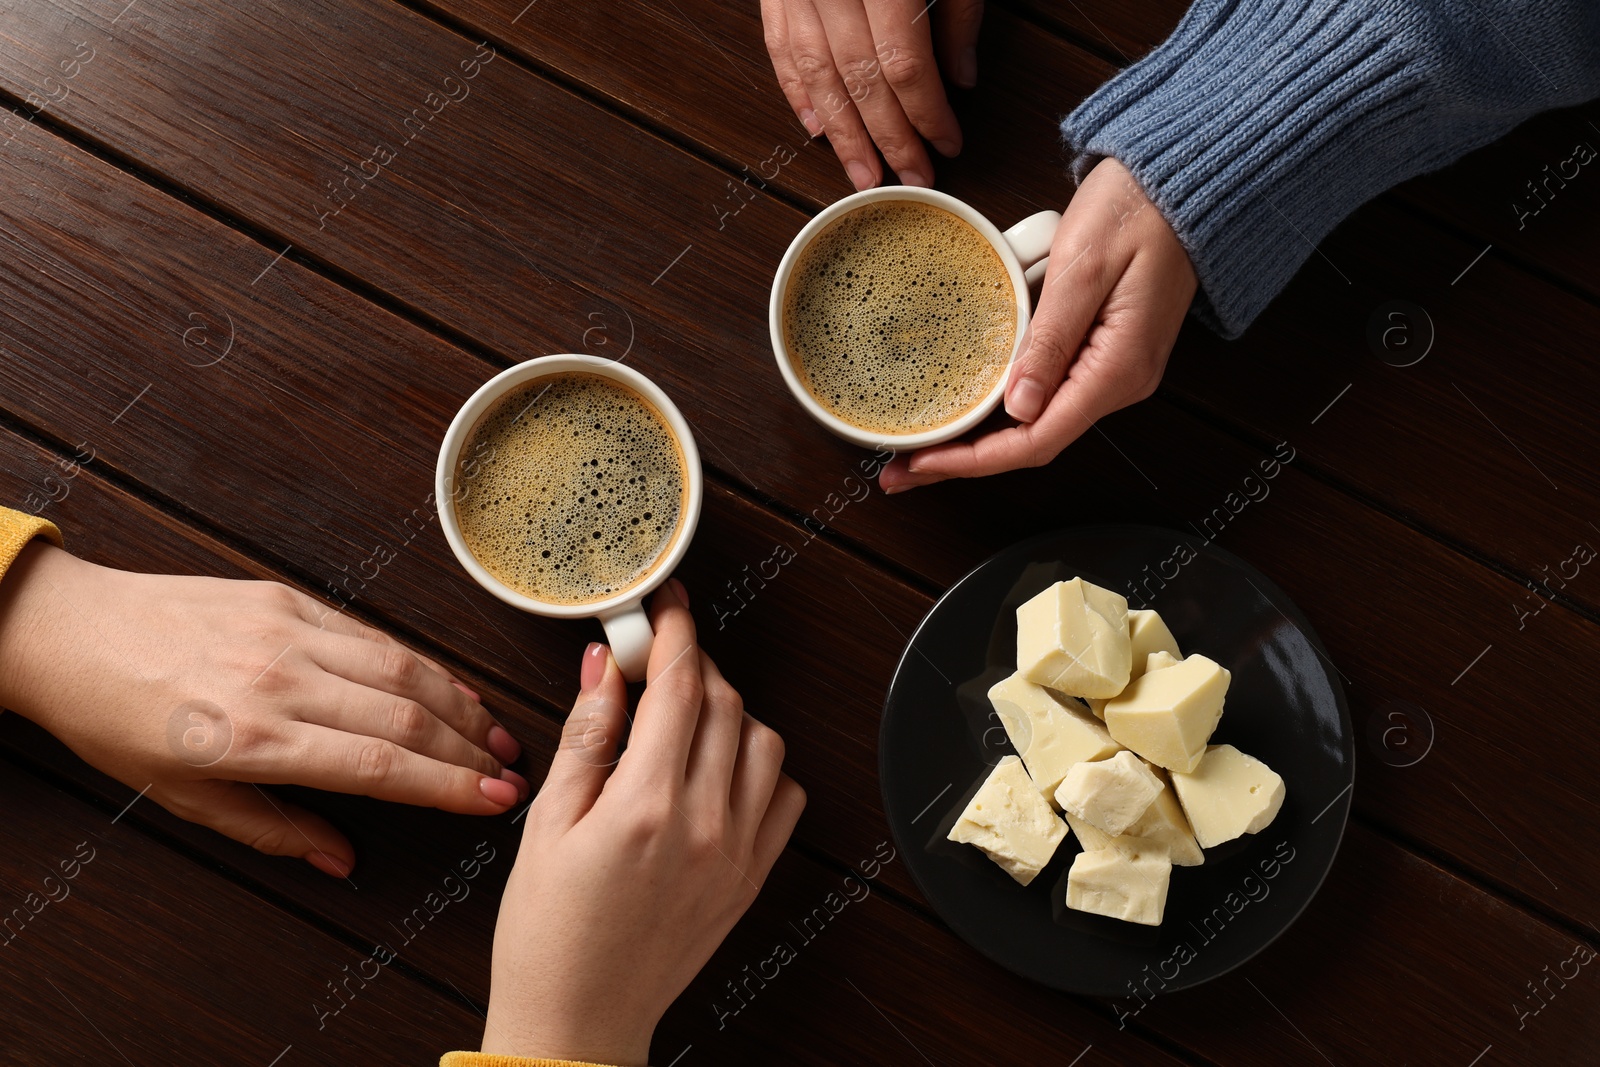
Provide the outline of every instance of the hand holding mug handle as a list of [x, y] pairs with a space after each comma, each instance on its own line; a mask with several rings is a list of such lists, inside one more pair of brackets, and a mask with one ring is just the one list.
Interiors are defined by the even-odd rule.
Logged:
[[1030, 287], [1042, 281], [1048, 267], [1049, 254], [1063, 216], [1059, 211], [1045, 210], [1025, 218], [1007, 230], [1002, 235], [1024, 269], [1026, 281]]
[[665, 421], [679, 450], [686, 487], [675, 533], [654, 566], [661, 577], [668, 575], [686, 552], [699, 516], [703, 495], [703, 476], [692, 430], [673, 402], [660, 388], [636, 370], [593, 355], [559, 354], [530, 360], [503, 371], [479, 388], [457, 413], [445, 435], [435, 476], [435, 498], [452, 504], [439, 509], [440, 524], [453, 553], [470, 576], [493, 595], [521, 611], [558, 618], [600, 618], [623, 678], [631, 682], [643, 680], [654, 635], [643, 605], [644, 598], [661, 580], [652, 578], [641, 587], [592, 603], [555, 603], [538, 600], [506, 584], [475, 557], [464, 536], [455, 506], [465, 497], [465, 486], [456, 486], [456, 471], [475, 425], [511, 391], [543, 377], [579, 373], [610, 379], [638, 396]]
[[600, 616], [612, 655], [626, 682], [644, 681], [654, 634], [641, 597]]
[[[1197, 276], [1181, 241], [1129, 171], [1114, 158], [1106, 157], [1085, 177], [1055, 232], [1051, 256], [1026, 271], [1031, 282], [1044, 263], [1043, 287], [1019, 355], [1009, 371], [1004, 408], [1017, 424], [899, 456], [882, 470], [879, 482], [889, 494], [958, 477], [978, 477], [1048, 463], [1099, 419], [1154, 392], [1197, 288]], [[1008, 242], [1022, 243], [1011, 235], [1030, 226], [1030, 218], [1006, 234]]]

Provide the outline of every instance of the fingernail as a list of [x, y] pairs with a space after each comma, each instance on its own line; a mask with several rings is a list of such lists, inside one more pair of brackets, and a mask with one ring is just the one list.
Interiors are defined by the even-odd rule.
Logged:
[[504, 764], [514, 762], [520, 757], [521, 749], [519, 744], [512, 735], [500, 725], [496, 724], [491, 726], [486, 739], [489, 752]]
[[1012, 418], [1024, 423], [1030, 423], [1036, 420], [1044, 408], [1048, 394], [1042, 385], [1031, 379], [1022, 379], [1008, 394], [1005, 401], [1005, 409]]
[[975, 47], [969, 46], [958, 57], [954, 74], [954, 80], [958, 86], [965, 88], [971, 88], [975, 86], [977, 78], [977, 55]]
[[500, 780], [504, 783], [508, 783], [515, 788], [518, 799], [526, 799], [529, 794], [529, 784], [525, 778], [516, 772], [509, 769], [502, 769]]
[[[507, 780], [484, 777], [480, 779], [480, 789], [484, 796], [493, 804], [503, 807], [508, 807], [516, 803], [521, 793], [515, 784]], [[502, 772], [508, 774], [513, 772]]]
[[592, 689], [599, 684], [604, 675], [606, 660], [606, 646], [597, 642], [592, 642], [587, 647], [582, 659], [580, 677], [581, 688], [586, 691]]
[[851, 161], [846, 164], [847, 173], [858, 192], [874, 187], [875, 182], [869, 169], [859, 161]]
[[479, 694], [458, 681], [452, 680], [451, 684], [467, 696], [476, 702], [481, 703], [481, 698]]
[[686, 588], [681, 581], [674, 577], [669, 579], [667, 584], [672, 588], [675, 594], [685, 607], [688, 607], [690, 602], [689, 595]]
[[900, 484], [884, 489], [885, 495], [893, 495], [901, 493], [915, 487], [913, 484]]
[[353, 867], [352, 863], [319, 850], [314, 850], [304, 856], [305, 861], [318, 870], [330, 876], [342, 878], [347, 877]]
[[902, 491], [934, 484], [947, 480], [947, 475], [930, 472], [926, 472], [909, 478], [897, 486], [897, 491]]
[[902, 185], [925, 188], [930, 188], [932, 183], [927, 177], [915, 170], [908, 170], [896, 173]]
[[823, 132], [823, 126], [813, 109], [805, 108], [800, 111], [799, 116], [804, 126], [812, 138], [820, 137]]

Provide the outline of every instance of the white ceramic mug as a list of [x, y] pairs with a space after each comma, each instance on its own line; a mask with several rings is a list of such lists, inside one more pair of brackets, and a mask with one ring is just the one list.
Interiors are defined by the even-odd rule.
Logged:
[[[949, 194], [917, 187], [887, 186], [855, 193], [834, 203], [812, 219], [791, 243], [777, 269], [769, 304], [769, 329], [779, 370], [792, 393], [811, 416], [836, 435], [867, 448], [906, 452], [956, 438], [976, 426], [993, 411], [1005, 393], [1010, 365], [1022, 349], [1031, 310], [1029, 286], [1043, 277], [1053, 239], [1062, 217], [1058, 211], [1038, 212], [1003, 232], [972, 207]], [[894, 435], [864, 429], [839, 418], [820, 404], [803, 383], [793, 365], [784, 338], [783, 310], [785, 292], [799, 257], [815, 237], [844, 214], [873, 202], [905, 200], [938, 206], [967, 222], [988, 240], [1009, 273], [1017, 303], [1015, 339], [1005, 373], [982, 402], [947, 424], [923, 432]]]
[[[643, 604], [644, 598], [669, 576], [685, 554], [697, 524], [703, 497], [703, 476], [698, 452], [688, 423], [664, 392], [641, 373], [610, 360], [590, 355], [563, 354], [536, 358], [505, 370], [484, 384], [468, 399], [452, 421], [444, 437], [437, 466], [435, 495], [442, 529], [459, 562], [478, 583], [501, 600], [527, 612], [557, 618], [599, 618], [614, 657], [626, 680], [639, 681], [645, 676], [653, 635]], [[467, 547], [455, 510], [457, 494], [470, 492], [470, 485], [455, 486], [455, 475], [461, 451], [479, 420], [508, 392], [540, 377], [575, 372], [596, 374], [617, 381], [645, 399], [662, 416], [680, 447], [686, 474], [687, 494], [673, 540], [643, 580], [622, 592], [602, 600], [581, 604], [554, 604], [534, 599], [506, 585], [486, 569]]]

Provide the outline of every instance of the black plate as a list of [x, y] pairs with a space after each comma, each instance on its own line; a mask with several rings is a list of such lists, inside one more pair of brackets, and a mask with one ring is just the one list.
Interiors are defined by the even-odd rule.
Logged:
[[[1284, 593], [1249, 564], [1190, 535], [1149, 526], [1100, 526], [1055, 532], [1015, 545], [982, 563], [941, 598], [915, 632], [890, 685], [880, 732], [880, 774], [887, 817], [906, 864], [929, 902], [965, 941], [1012, 971], [1063, 991], [1132, 999], [1194, 986], [1231, 970], [1267, 946], [1299, 916], [1318, 889], [1337, 852], [1347, 818], [1354, 779], [1351, 721], [1337, 673], [1307, 621]], [[1202, 652], [1233, 672], [1224, 712], [1213, 739], [1262, 759], [1286, 780], [1286, 800], [1276, 820], [1261, 832], [1207, 850], [1203, 866], [1174, 867], [1163, 924], [1151, 928], [1069, 910], [1064, 905], [1067, 870], [1080, 847], [1071, 836], [1030, 886], [1022, 888], [974, 847], [946, 841], [947, 832], [996, 761], [1014, 751], [985, 696], [989, 686], [1015, 670], [1015, 608], [1052, 583], [1076, 576], [1125, 595], [1131, 606], [1158, 609], [1185, 653]]]

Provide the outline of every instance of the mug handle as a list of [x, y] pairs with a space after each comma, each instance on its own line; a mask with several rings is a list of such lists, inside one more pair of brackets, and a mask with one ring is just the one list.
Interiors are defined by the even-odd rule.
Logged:
[[626, 681], [633, 682], [644, 680], [654, 635], [641, 598], [637, 599], [599, 617], [613, 656]]
[[1026, 281], [1031, 286], [1038, 283], [1044, 276], [1047, 269], [1049, 252], [1062, 217], [1062, 213], [1052, 210], [1046, 210], [1027, 217], [1004, 232], [1003, 236], [1024, 269]]

